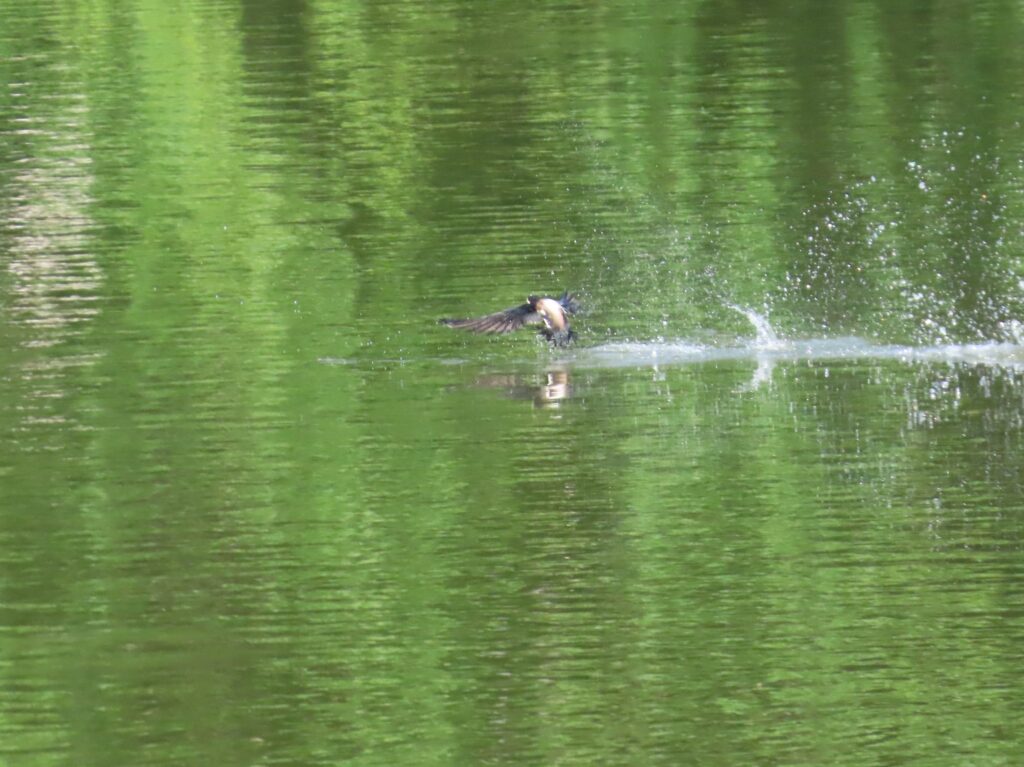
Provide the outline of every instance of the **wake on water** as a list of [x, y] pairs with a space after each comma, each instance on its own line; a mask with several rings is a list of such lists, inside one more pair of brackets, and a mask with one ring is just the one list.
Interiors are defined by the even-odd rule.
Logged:
[[[656, 368], [724, 360], [748, 360], [758, 365], [751, 386], [756, 387], [770, 378], [773, 367], [777, 362], [847, 360], [893, 360], [905, 362], [950, 363], [988, 365], [1024, 373], [1024, 323], [1011, 322], [1006, 329], [1013, 341], [993, 341], [969, 344], [942, 344], [922, 346], [877, 344], [855, 336], [817, 339], [781, 339], [766, 317], [751, 309], [729, 303], [730, 308], [744, 315], [755, 329], [754, 339], [729, 345], [703, 344], [685, 340], [665, 340], [613, 342], [554, 352], [558, 369], [617, 368]], [[365, 363], [357, 358], [322, 357], [318, 360], [323, 364], [350, 366]], [[408, 359], [376, 360], [372, 364], [404, 364]], [[466, 363], [467, 359], [444, 359], [442, 364], [459, 365]]]
[[986, 364], [1024, 370], [1024, 334], [1019, 326], [1010, 329], [1014, 342], [994, 341], [970, 344], [943, 344], [927, 346], [879, 345], [857, 337], [793, 340], [781, 339], [764, 316], [751, 309], [731, 304], [727, 306], [746, 316], [755, 331], [755, 337], [748, 342], [722, 347], [682, 341], [616, 342], [576, 350], [573, 354], [573, 361], [582, 366], [609, 367], [658, 366], [720, 360], [750, 359], [759, 363], [778, 361], [821, 360], [889, 360]]

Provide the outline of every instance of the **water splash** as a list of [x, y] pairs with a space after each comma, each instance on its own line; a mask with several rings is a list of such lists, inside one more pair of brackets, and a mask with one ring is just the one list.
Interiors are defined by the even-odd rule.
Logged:
[[1015, 319], [1000, 323], [1000, 330], [1007, 336], [1009, 341], [1017, 345], [1024, 345], [1024, 323]]
[[780, 338], [765, 316], [751, 309], [735, 304], [725, 305], [745, 316], [754, 328], [756, 335], [753, 343], [725, 347], [690, 343], [685, 340], [615, 343], [580, 350], [573, 361], [578, 364], [616, 367], [697, 363], [719, 360], [751, 359], [758, 367], [748, 388], [755, 389], [770, 381], [774, 365], [781, 361], [810, 360], [854, 360], [889, 359], [908, 363], [935, 362], [983, 364], [1024, 371], [1024, 323], [1014, 320], [1002, 324], [1001, 332], [1011, 340], [992, 340], [973, 344], [899, 345], [879, 345], [855, 336], [834, 338], [790, 340]]
[[919, 346], [897, 345], [879, 345], [858, 337], [842, 337], [785, 341], [774, 347], [751, 345], [721, 347], [696, 345], [682, 341], [615, 343], [577, 349], [568, 360], [578, 367], [621, 367], [688, 364], [747, 359], [759, 364], [800, 361], [893, 360], [910, 364], [935, 362], [991, 365], [997, 367], [1024, 371], [1024, 344], [1010, 342], [990, 341], [973, 344], [946, 344]]
[[751, 309], [729, 303], [727, 307], [744, 315], [753, 326], [756, 332], [755, 347], [759, 349], [767, 349], [772, 350], [785, 348], [788, 344], [780, 338], [771, 326], [767, 317]]

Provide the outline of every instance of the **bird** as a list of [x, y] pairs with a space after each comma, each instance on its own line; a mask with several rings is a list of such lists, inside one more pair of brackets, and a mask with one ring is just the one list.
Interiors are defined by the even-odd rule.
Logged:
[[558, 298], [544, 296], [530, 295], [527, 299], [526, 303], [481, 317], [464, 319], [441, 319], [440, 323], [450, 327], [464, 329], [477, 333], [490, 334], [502, 334], [517, 330], [527, 325], [542, 324], [540, 334], [554, 346], [563, 347], [569, 345], [576, 337], [570, 326], [568, 317], [579, 310], [579, 304], [571, 293], [566, 291]]

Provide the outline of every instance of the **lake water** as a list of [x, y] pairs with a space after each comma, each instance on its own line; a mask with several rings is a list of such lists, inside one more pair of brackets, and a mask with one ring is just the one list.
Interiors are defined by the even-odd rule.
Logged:
[[[0, 764], [19, 765], [882, 765], [1011, 767], [1024, 750], [1024, 20], [1019, 3], [845, 2], [827, 4], [339, 2], [7, 2], [0, 4]], [[482, 337], [439, 326], [438, 318], [484, 314], [569, 288], [581, 297], [577, 346], [552, 350], [530, 332]]]

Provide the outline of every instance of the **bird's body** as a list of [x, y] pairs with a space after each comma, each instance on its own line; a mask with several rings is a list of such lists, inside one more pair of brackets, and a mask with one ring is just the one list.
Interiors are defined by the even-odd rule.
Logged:
[[568, 317], [579, 309], [578, 304], [570, 293], [564, 292], [560, 298], [529, 296], [526, 303], [505, 310], [481, 317], [465, 319], [442, 319], [441, 323], [451, 327], [469, 330], [476, 333], [497, 334], [507, 333], [532, 324], [543, 324], [540, 333], [555, 346], [566, 346], [574, 340], [575, 334], [571, 328]]

